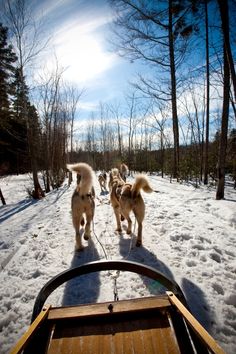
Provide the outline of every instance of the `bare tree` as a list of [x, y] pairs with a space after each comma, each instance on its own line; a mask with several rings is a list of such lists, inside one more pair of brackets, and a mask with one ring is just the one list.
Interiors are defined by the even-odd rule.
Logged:
[[[220, 13], [222, 25], [222, 31], [224, 39], [224, 43], [226, 54], [226, 58], [228, 62], [231, 77], [233, 85], [234, 93], [234, 99], [236, 102], [236, 76], [233, 57], [231, 47], [230, 40], [229, 21], [229, 17], [228, 0], [218, 0], [218, 2]], [[232, 4], [235, 8], [235, 3], [231, 1], [231, 6]]]
[[194, 157], [191, 161], [189, 161], [188, 171], [195, 171], [196, 181], [198, 177], [202, 181], [203, 165], [203, 153], [204, 131], [205, 109], [205, 92], [200, 90], [197, 84], [189, 80], [186, 93], [182, 95], [181, 103], [183, 116], [186, 117], [186, 124], [189, 124], [185, 138], [185, 142], [186, 146], [191, 145], [188, 149]]
[[2, 202], [3, 205], [6, 205], [6, 202], [1, 190], [1, 187], [0, 189], [0, 198]]
[[179, 153], [179, 125], [177, 107], [177, 93], [178, 85], [176, 71], [183, 61], [186, 51], [186, 39], [193, 30], [193, 26], [188, 24], [186, 19], [191, 10], [191, 2], [186, 6], [181, 6], [180, 2], [171, 0], [163, 2], [157, 2], [125, 0], [110, 0], [112, 6], [116, 11], [114, 32], [119, 53], [131, 60], [140, 60], [150, 67], [154, 69], [155, 74], [150, 78], [145, 75], [139, 75], [139, 80], [134, 86], [139, 89], [146, 95], [160, 101], [171, 102], [174, 144], [174, 150], [173, 171], [174, 177], [178, 177]]
[[94, 114], [92, 112], [90, 121], [87, 122], [87, 129], [86, 129], [84, 142], [85, 146], [84, 148], [88, 153], [88, 155], [87, 162], [91, 164], [95, 170], [97, 169], [95, 157], [95, 153], [97, 152], [98, 148], [98, 140], [97, 138], [95, 118]]
[[122, 160], [122, 159], [124, 148], [123, 134], [121, 120], [122, 122], [122, 115], [119, 110], [119, 105], [117, 105], [113, 104], [115, 105], [110, 105], [109, 108], [111, 115], [111, 117], [115, 119], [116, 123], [117, 134], [116, 132], [117, 137], [118, 153], [118, 158], [121, 162]]
[[100, 116], [99, 133], [101, 150], [103, 158], [102, 161], [103, 159], [101, 166], [103, 170], [107, 170], [108, 168], [107, 159], [107, 155], [109, 152], [109, 127], [108, 112], [108, 108], [105, 104], [101, 103], [100, 104]]
[[160, 161], [161, 173], [162, 179], [164, 176], [165, 154], [165, 150], [167, 143], [167, 138], [165, 132], [166, 128], [166, 124], [169, 116], [165, 106], [161, 104], [157, 105], [153, 103], [151, 107], [150, 116], [150, 120], [148, 123], [150, 127], [158, 132], [158, 134], [160, 142]]
[[208, 173], [209, 168], [208, 164], [209, 144], [209, 125], [210, 105], [210, 77], [209, 56], [209, 36], [208, 15], [208, 7], [207, 0], [205, 0], [205, 28], [206, 38], [205, 42], [206, 52], [206, 118], [205, 131], [205, 135], [204, 164], [204, 185], [208, 184]]
[[[229, 108], [230, 86], [230, 68], [228, 58], [227, 47], [224, 39], [224, 75], [223, 98], [223, 104], [222, 113], [221, 126], [220, 143], [218, 156], [217, 171], [218, 182], [217, 186], [216, 197], [217, 200], [224, 198], [225, 174], [225, 163], [226, 159], [227, 139], [228, 130]], [[227, 25], [226, 28], [227, 30]]]
[[[32, 16], [32, 9], [29, 8], [25, 0], [18, 0], [14, 1], [6, 0], [5, 7], [4, 17], [6, 21], [7, 25], [11, 32], [14, 43], [13, 44], [17, 54], [18, 60], [18, 67], [20, 79], [22, 87], [22, 92], [24, 92], [24, 84], [26, 69], [46, 46], [47, 41], [42, 42], [40, 39], [41, 29], [36, 24]], [[38, 168], [35, 158], [36, 153], [34, 150], [35, 144], [29, 139], [32, 135], [28, 132], [32, 130], [33, 125], [30, 126], [31, 122], [28, 118], [29, 116], [27, 100], [25, 96], [23, 107], [25, 119], [27, 123], [29, 152], [30, 152], [31, 163], [34, 185], [34, 197], [37, 199], [44, 195], [39, 183], [37, 172]]]
[[127, 162], [130, 169], [134, 169], [133, 162], [134, 139], [134, 138], [137, 127], [141, 121], [142, 120], [141, 113], [142, 112], [138, 111], [138, 107], [137, 98], [135, 92], [132, 92], [129, 96], [128, 94], [126, 98], [127, 106], [127, 116], [125, 125], [127, 130], [127, 137], [128, 151], [128, 155]]
[[[74, 143], [73, 145], [74, 131], [74, 127], [79, 100], [80, 100], [82, 95], [84, 94], [85, 90], [84, 88], [80, 90], [75, 86], [71, 84], [67, 83], [64, 88], [64, 101], [66, 105], [66, 108], [68, 116], [68, 120], [70, 128], [70, 154], [72, 157], [74, 148], [73, 149]], [[67, 161], [70, 162], [72, 161]]]
[[62, 92], [63, 85], [62, 80], [63, 69], [60, 68], [56, 62], [54, 72], [46, 73], [44, 77], [41, 76], [41, 84], [39, 87], [39, 94], [41, 98], [39, 109], [40, 109], [42, 118], [43, 135], [44, 143], [44, 158], [45, 170], [44, 175], [46, 192], [50, 191], [50, 186], [54, 187], [58, 185], [58, 181], [62, 179], [59, 176], [61, 168], [64, 171], [66, 162], [65, 151], [66, 142], [68, 137], [67, 129], [69, 120], [67, 107]]
[[[78, 104], [81, 97], [85, 90], [85, 89], [78, 90], [78, 88], [71, 84], [65, 84], [64, 86], [63, 91], [63, 96], [64, 114], [65, 118], [64, 123], [64, 131], [66, 131], [66, 127], [67, 123], [69, 125], [70, 145], [70, 152], [66, 154], [67, 158], [67, 162], [71, 163], [72, 162], [74, 147], [74, 128], [77, 110], [78, 108]], [[73, 179], [72, 173], [73, 172], [69, 171], [69, 176], [68, 181], [69, 185], [71, 184]], [[65, 151], [67, 151], [67, 145], [65, 140], [64, 139], [65, 145]]]

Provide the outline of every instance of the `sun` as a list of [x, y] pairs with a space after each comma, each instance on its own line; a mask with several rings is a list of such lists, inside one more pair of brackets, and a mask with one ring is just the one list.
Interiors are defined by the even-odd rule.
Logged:
[[93, 33], [84, 33], [77, 27], [76, 27], [64, 32], [62, 37], [61, 35], [55, 46], [56, 50], [56, 55], [61, 66], [66, 69], [65, 72], [65, 77], [71, 81], [82, 82], [86, 82], [90, 80], [93, 80], [114, 65], [114, 61], [116, 60], [115, 55], [104, 50], [101, 39]]

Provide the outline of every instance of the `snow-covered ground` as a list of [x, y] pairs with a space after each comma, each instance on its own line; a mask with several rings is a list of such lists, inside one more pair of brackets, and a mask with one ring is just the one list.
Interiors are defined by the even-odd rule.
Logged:
[[[215, 201], [215, 187], [204, 187], [196, 188], [192, 185], [179, 184], [157, 176], [149, 176], [149, 181], [155, 192], [148, 194], [142, 193], [146, 206], [146, 213], [143, 229], [143, 246], [138, 249], [135, 245], [135, 236], [137, 232], [137, 225], [133, 223], [134, 234], [130, 236], [125, 233], [125, 222], [123, 223], [124, 231], [121, 236], [115, 230], [115, 218], [110, 204], [108, 194], [101, 194], [97, 179], [95, 179], [96, 199], [96, 206], [92, 237], [89, 242], [82, 240], [85, 247], [83, 252], [77, 253], [74, 249], [75, 242], [70, 209], [71, 198], [75, 185], [74, 181], [69, 188], [66, 182], [60, 189], [52, 191], [43, 200], [35, 201], [28, 198], [27, 189], [32, 183], [29, 175], [1, 177], [0, 183], [7, 205], [0, 208], [0, 353], [6, 354], [25, 331], [30, 323], [34, 301], [41, 287], [52, 277], [60, 272], [83, 263], [106, 258], [114, 260], [125, 259], [142, 263], [154, 267], [177, 281], [184, 293], [194, 315], [213, 336], [228, 354], [236, 354], [236, 193], [231, 184], [226, 187], [225, 200]], [[78, 286], [78, 279], [70, 282], [56, 290], [46, 302], [54, 305], [107, 301], [113, 300], [114, 272], [102, 272], [81, 277]], [[138, 297], [158, 293], [158, 288], [154, 282], [145, 280], [134, 273], [121, 273], [117, 281], [119, 299]]]

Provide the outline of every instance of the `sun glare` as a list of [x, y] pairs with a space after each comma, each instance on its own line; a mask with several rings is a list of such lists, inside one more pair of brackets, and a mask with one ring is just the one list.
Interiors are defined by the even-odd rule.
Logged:
[[55, 43], [56, 55], [61, 66], [66, 69], [65, 73], [65, 77], [71, 81], [77, 81], [86, 82], [97, 77], [114, 64], [115, 59], [115, 55], [111, 53], [105, 52], [99, 39], [95, 34], [82, 31], [80, 27], [74, 27], [60, 32], [55, 39]]

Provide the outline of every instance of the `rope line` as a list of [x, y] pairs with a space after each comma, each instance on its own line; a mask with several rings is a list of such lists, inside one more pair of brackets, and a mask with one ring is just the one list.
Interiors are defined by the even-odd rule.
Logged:
[[97, 234], [95, 232], [94, 225], [94, 221], [92, 222], [93, 228], [93, 232], [97, 240], [97, 241], [100, 245], [101, 246], [104, 253], [106, 259], [108, 259], [106, 251], [102, 243], [98, 238]]
[[[117, 281], [120, 275], [120, 270], [118, 270], [117, 272], [116, 270], [116, 275], [111, 275], [113, 279], [113, 287], [114, 301], [119, 301], [119, 297], [118, 290]], [[133, 240], [133, 237], [135, 233], [136, 227], [136, 218], [134, 218], [135, 220], [133, 230], [133, 232], [131, 232], [130, 244], [129, 245], [129, 250], [127, 254], [123, 259], [126, 260], [128, 259], [131, 253]], [[97, 241], [100, 245], [102, 249], [106, 259], [108, 259], [108, 256], [105, 248], [103, 244], [99, 239], [95, 231], [94, 223], [94, 219], [92, 222], [93, 233]], [[99, 200], [100, 204], [106, 204], [108, 203], [104, 203], [100, 198], [96, 198]], [[106, 231], [107, 233], [108, 217], [107, 218], [105, 233]], [[110, 233], [108, 231], [108, 233], [110, 237]]]

